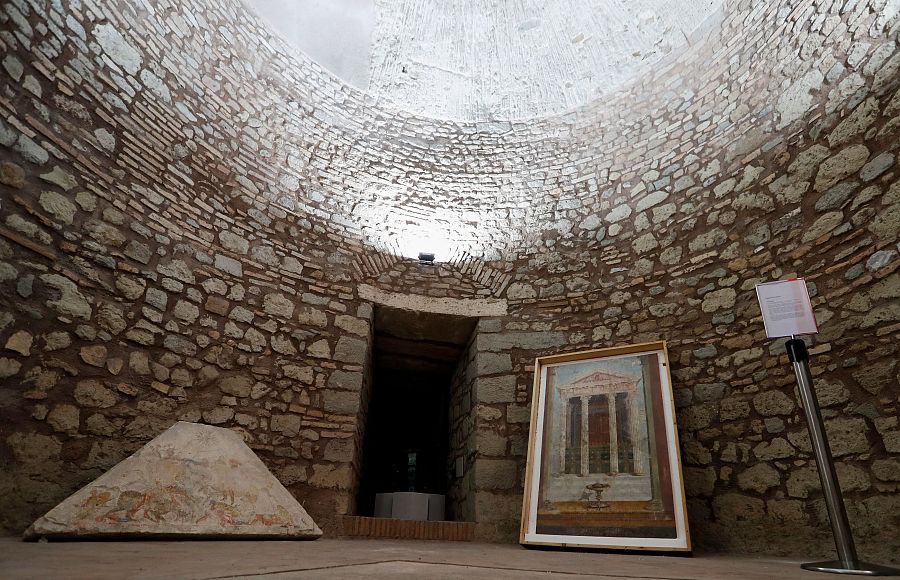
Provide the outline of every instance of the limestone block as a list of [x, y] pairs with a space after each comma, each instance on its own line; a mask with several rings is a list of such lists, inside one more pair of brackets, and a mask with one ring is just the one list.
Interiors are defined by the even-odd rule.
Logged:
[[868, 224], [867, 228], [880, 239], [891, 240], [895, 238], [898, 230], [900, 230], [900, 203], [894, 203], [883, 208]]
[[275, 432], [279, 432], [288, 437], [293, 437], [298, 434], [302, 426], [302, 417], [299, 415], [273, 415], [270, 420], [270, 429]]
[[872, 181], [880, 176], [893, 166], [895, 159], [893, 154], [885, 152], [878, 155], [868, 162], [860, 171], [860, 177], [865, 181]]
[[792, 497], [805, 498], [809, 497], [809, 492], [819, 490], [821, 487], [819, 476], [815, 465], [807, 465], [803, 467], [795, 468], [791, 471], [786, 484], [788, 495]]
[[508, 438], [491, 429], [478, 429], [474, 435], [474, 442], [475, 448], [479, 454], [487, 456], [498, 457], [502, 457], [507, 455], [507, 448]]
[[475, 478], [474, 484], [476, 489], [483, 490], [507, 490], [516, 486], [518, 482], [518, 468], [516, 460], [502, 459], [476, 459], [474, 468]]
[[477, 380], [475, 384], [475, 397], [478, 402], [487, 404], [494, 403], [510, 403], [515, 402], [516, 378], [513, 374], [495, 377], [482, 377]]
[[346, 315], [339, 315], [334, 318], [335, 326], [347, 332], [361, 336], [367, 337], [369, 334], [369, 325], [366, 320]]
[[210, 295], [206, 301], [204, 307], [207, 311], [223, 316], [227, 314], [230, 307], [230, 303], [221, 297]]
[[233, 419], [235, 412], [231, 407], [217, 406], [202, 413], [202, 417], [204, 421], [212, 425], [216, 425], [225, 423]]
[[[4, 262], [0, 262], [0, 283], [16, 280], [18, 273], [15, 267], [11, 264]], [[33, 276], [29, 277], [26, 276], [20, 279], [17, 283], [17, 290], [21, 296], [24, 290], [24, 297], [28, 297], [31, 292], [30, 283], [27, 288], [23, 288], [25, 281], [33, 281]]]
[[[334, 370], [330, 375], [327, 383], [327, 387], [358, 392], [362, 390], [363, 376], [363, 372], [352, 371]], [[311, 382], [312, 369], [309, 369], [310, 378], [307, 382]]]
[[479, 490], [475, 492], [475, 505], [476, 521], [481, 522], [491, 522], [512, 520], [519, 521], [522, 505], [522, 494], [502, 494]]
[[774, 499], [766, 502], [766, 508], [769, 515], [781, 522], [788, 523], [792, 522], [803, 523], [807, 521], [808, 517], [804, 511], [803, 502], [796, 500]]
[[760, 461], [769, 461], [775, 459], [780, 459], [789, 458], [795, 456], [796, 451], [786, 439], [778, 437], [770, 441], [764, 441], [756, 445], [753, 449], [754, 454]]
[[508, 350], [515, 348], [530, 350], [543, 350], [560, 347], [568, 343], [564, 333], [560, 332], [511, 332], [503, 333], [480, 334], [477, 340], [477, 347], [481, 353], [485, 351], [494, 352]]
[[804, 231], [801, 241], [805, 243], [813, 241], [831, 232], [843, 222], [844, 216], [840, 210], [826, 213], [818, 218], [809, 228]]
[[57, 274], [46, 274], [39, 277], [44, 283], [55, 291], [58, 297], [47, 301], [46, 304], [63, 315], [76, 318], [89, 319], [92, 313], [92, 309], [86, 298], [81, 294], [76, 284], [69, 279]]
[[680, 410], [678, 417], [678, 423], [685, 431], [697, 431], [710, 426], [715, 419], [716, 415], [716, 410], [714, 404], [699, 404]]
[[172, 352], [175, 353], [186, 356], [194, 356], [197, 351], [197, 345], [187, 339], [177, 335], [172, 334], [166, 336], [163, 341], [163, 346]]
[[312, 367], [302, 367], [295, 365], [284, 365], [283, 370], [286, 377], [299, 381], [305, 384], [312, 384], [314, 377], [314, 371]]
[[323, 407], [326, 412], [347, 415], [354, 415], [359, 411], [360, 403], [360, 396], [357, 392], [343, 391], [325, 390], [323, 397]]
[[872, 465], [872, 472], [876, 478], [882, 481], [889, 481], [893, 482], [900, 481], [900, 460], [896, 459], [888, 459], [886, 460], [875, 460]]
[[136, 240], [132, 240], [128, 242], [123, 251], [125, 255], [143, 264], [148, 264], [152, 257], [151, 249], [148, 245]]
[[792, 413], [796, 405], [793, 398], [780, 391], [766, 391], [756, 395], [753, 399], [753, 405], [757, 412], [764, 416], [781, 415], [787, 415]]
[[856, 136], [864, 132], [870, 127], [877, 117], [879, 113], [879, 103], [877, 98], [873, 97], [869, 97], [859, 105], [845, 118], [841, 121], [829, 135], [828, 139], [830, 146], [835, 147], [842, 145], [850, 141]]
[[616, 223], [626, 218], [632, 214], [632, 209], [628, 204], [623, 204], [615, 207], [610, 210], [606, 217], [606, 221], [609, 223]]
[[341, 336], [338, 340], [333, 357], [336, 360], [348, 363], [362, 365], [367, 361], [368, 346], [366, 341], [346, 336]]
[[311, 356], [319, 358], [330, 359], [331, 357], [331, 349], [327, 339], [322, 339], [310, 344], [307, 348], [307, 353]]
[[479, 352], [476, 357], [476, 374], [479, 376], [503, 373], [508, 372], [512, 370], [512, 362], [509, 354], [503, 353]]
[[195, 284], [195, 277], [193, 271], [183, 260], [176, 259], [168, 262], [157, 265], [157, 271], [160, 275], [169, 277], [187, 284]]
[[270, 341], [273, 351], [287, 356], [291, 356], [297, 354], [297, 350], [289, 336], [282, 334], [276, 334], [271, 337]]
[[302, 325], [314, 326], [319, 327], [324, 327], [328, 325], [328, 318], [326, 313], [319, 309], [308, 306], [303, 306], [298, 309], [298, 322]]
[[721, 228], [715, 228], [711, 230], [695, 236], [688, 244], [691, 252], [696, 253], [703, 252], [716, 247], [721, 247], [727, 239], [727, 233]]
[[717, 521], [724, 523], [755, 522], [762, 520], [765, 514], [765, 504], [763, 500], [736, 493], [725, 493], [717, 496], [713, 499], [713, 510]]
[[86, 363], [92, 366], [98, 367], [102, 367], [105, 365], [107, 358], [107, 347], [100, 345], [82, 347], [79, 352], [80, 358]]
[[835, 466], [840, 486], [841, 491], [845, 493], [855, 491], [866, 491], [871, 487], [869, 474], [862, 468], [856, 465], [844, 462], [836, 462]]
[[732, 288], [725, 288], [707, 293], [704, 297], [701, 306], [703, 312], [711, 313], [721, 309], [726, 309], [731, 308], [735, 305], [736, 299], [736, 291]]
[[89, 379], [80, 381], [76, 385], [74, 392], [75, 400], [81, 405], [85, 407], [106, 408], [113, 406], [118, 401], [118, 397], [115, 392], [103, 385], [100, 381]]
[[53, 407], [47, 416], [46, 421], [55, 431], [73, 435], [78, 433], [80, 425], [80, 411], [76, 406], [68, 404], [60, 404]]
[[770, 488], [779, 486], [781, 482], [780, 473], [770, 465], [766, 463], [760, 463], [744, 470], [738, 474], [738, 485], [741, 490], [748, 491], [754, 491], [761, 494], [765, 492]]
[[196, 321], [200, 314], [198, 306], [187, 300], [179, 300], [175, 305], [172, 311], [173, 316], [187, 324], [192, 324]]
[[706, 465], [710, 463], [712, 459], [710, 451], [701, 443], [695, 440], [689, 439], [691, 440], [684, 440], [682, 446], [684, 460], [687, 465]]
[[0, 162], [0, 182], [11, 187], [19, 189], [25, 186], [25, 173], [21, 166], [8, 161]]
[[807, 72], [782, 93], [777, 102], [775, 107], [778, 114], [777, 128], [781, 129], [802, 117], [813, 105], [815, 101], [811, 91], [820, 87], [824, 80], [824, 76], [818, 69], [813, 69]]
[[694, 386], [693, 392], [693, 396], [697, 401], [704, 402], [721, 400], [727, 386], [725, 383], [702, 383]]
[[226, 377], [219, 380], [219, 387], [221, 391], [227, 394], [242, 398], [250, 396], [251, 388], [255, 381], [250, 376], [238, 376]]
[[115, 284], [117, 289], [121, 292], [124, 297], [130, 300], [136, 300], [143, 294], [147, 283], [141, 279], [136, 279], [128, 276], [120, 275], [117, 276]]
[[716, 470], [712, 467], [701, 468], [695, 467], [686, 467], [684, 470], [684, 481], [686, 494], [690, 497], [709, 497], [713, 495], [717, 479]]
[[350, 465], [339, 466], [316, 464], [313, 467], [313, 473], [308, 480], [309, 485], [316, 487], [334, 489], [350, 489], [353, 483], [353, 473]]
[[850, 392], [841, 381], [824, 379], [819, 379], [815, 381], [815, 389], [817, 398], [821, 407], [827, 407], [847, 402], [850, 398]]
[[515, 282], [508, 287], [506, 294], [507, 298], [511, 300], [517, 300], [533, 298], [537, 297], [537, 293], [531, 285], [519, 282]]
[[125, 244], [125, 236], [121, 233], [119, 229], [99, 221], [92, 220], [85, 224], [85, 231], [95, 240], [101, 244], [117, 248]]
[[216, 254], [214, 260], [215, 267], [220, 270], [231, 275], [239, 278], [243, 276], [242, 264], [239, 261], [227, 256], [220, 254]]
[[5, 349], [15, 352], [24, 356], [30, 355], [33, 339], [33, 335], [25, 330], [19, 330], [11, 335], [7, 340], [5, 344]]
[[242, 306], [238, 305], [233, 308], [229, 314], [229, 318], [238, 322], [246, 323], [248, 324], [252, 322], [255, 316], [253, 312]]
[[897, 360], [885, 360], [867, 366], [853, 373], [853, 377], [865, 390], [874, 395], [879, 393], [884, 388], [890, 386], [895, 386], [897, 383], [896, 375], [897, 365]]
[[839, 457], [854, 453], [865, 453], [869, 451], [870, 445], [868, 438], [869, 426], [862, 417], [839, 417], [830, 420], [826, 420], [825, 424], [830, 446], [835, 457]]
[[46, 473], [47, 465], [52, 465], [58, 459], [62, 449], [62, 445], [56, 437], [36, 433], [22, 432], [17, 432], [7, 437], [6, 442], [11, 450], [16, 461], [20, 463], [26, 473]]
[[99, 326], [114, 335], [118, 335], [128, 326], [120, 307], [110, 303], [105, 303], [98, 306], [96, 321]]
[[831, 187], [839, 181], [857, 172], [865, 165], [870, 153], [866, 145], [859, 144], [846, 147], [822, 162], [817, 173], [814, 187], [816, 191], [824, 191]]
[[22, 366], [17, 360], [4, 357], [0, 357], [0, 379], [10, 378], [18, 373]]
[[501, 411], [494, 407], [483, 405], [475, 405], [475, 415], [478, 420], [488, 422], [500, 419], [503, 415]]
[[531, 408], [529, 406], [519, 405], [508, 405], [506, 413], [507, 422], [512, 423], [530, 423]]
[[106, 55], [117, 65], [121, 67], [124, 71], [133, 75], [137, 73], [142, 63], [142, 58], [139, 52], [129, 43], [125, 39], [119, 31], [111, 24], [105, 23], [94, 27], [94, 36]]
[[53, 191], [45, 191], [40, 195], [39, 202], [40, 206], [48, 213], [58, 220], [68, 225], [73, 223], [74, 217], [78, 209], [75, 204], [71, 203], [67, 198]]
[[326, 461], [330, 461], [342, 463], [349, 463], [354, 459], [355, 445], [352, 438], [345, 438], [341, 439], [331, 439], [325, 443], [323, 452], [323, 456]]
[[292, 317], [294, 312], [294, 304], [282, 294], [278, 293], [265, 294], [263, 301], [263, 309], [267, 314], [287, 319]]

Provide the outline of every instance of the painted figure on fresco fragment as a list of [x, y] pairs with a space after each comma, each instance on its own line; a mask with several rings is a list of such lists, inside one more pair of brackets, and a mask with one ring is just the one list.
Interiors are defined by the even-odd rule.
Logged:
[[153, 455], [153, 461], [134, 463], [135, 472], [125, 472], [122, 477], [123, 485], [108, 487], [98, 486], [90, 490], [90, 495], [81, 501], [75, 521], [114, 524], [127, 522], [167, 523], [173, 525], [198, 526], [209, 524], [217, 526], [290, 525], [291, 517], [281, 505], [275, 505], [272, 513], [259, 513], [247, 507], [255, 507], [261, 490], [243, 486], [237, 498], [235, 489], [221, 486], [219, 482], [228, 481], [230, 472], [241, 467], [240, 463], [232, 459], [193, 460], [177, 456], [174, 449], [149, 447], [144, 450], [145, 455]]
[[546, 405], [537, 526], [538, 533], [605, 536], [676, 537], [662, 400], [658, 354], [654, 353], [569, 362], [548, 366], [546, 370]]

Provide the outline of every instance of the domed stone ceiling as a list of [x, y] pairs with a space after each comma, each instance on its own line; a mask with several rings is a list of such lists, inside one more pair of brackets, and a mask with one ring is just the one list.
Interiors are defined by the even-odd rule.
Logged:
[[278, 0], [247, 0], [280, 35], [347, 83], [404, 110], [429, 117], [460, 120], [515, 119], [537, 117], [564, 111], [601, 97], [670, 55], [676, 55], [720, 21], [724, 0], [560, 0], [546, 3], [542, 0], [342, 0], [333, 2]]

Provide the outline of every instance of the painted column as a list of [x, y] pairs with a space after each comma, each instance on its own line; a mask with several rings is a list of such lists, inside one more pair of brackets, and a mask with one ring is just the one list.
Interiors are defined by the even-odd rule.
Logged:
[[582, 427], [581, 434], [581, 475], [586, 476], [589, 472], [589, 396], [581, 396], [581, 407], [582, 411], [581, 422]]
[[627, 396], [626, 400], [629, 416], [629, 431], [632, 445], [633, 467], [633, 474], [642, 476], [644, 459], [640, 438], [640, 421], [638, 409], [636, 393], [630, 392]]
[[561, 398], [562, 418], [562, 425], [560, 439], [559, 456], [558, 454], [559, 466], [558, 474], [566, 474], [566, 454], [568, 446], [568, 426], [569, 404], [569, 398]]
[[618, 440], [616, 410], [616, 393], [612, 392], [607, 397], [609, 412], [609, 443], [610, 465], [610, 473], [619, 473], [618, 448]]
[[663, 453], [663, 461], [667, 460], [667, 451], [658, 449], [657, 442], [655, 421], [653, 416], [652, 397], [652, 389], [646, 387], [649, 383], [651, 372], [648, 368], [649, 364], [648, 357], [642, 357], [642, 380], [640, 384], [644, 386], [645, 397], [644, 401], [648, 432], [649, 462], [651, 481], [651, 499], [645, 510], [653, 512], [659, 512], [663, 510], [664, 506], [661, 494], [661, 480], [659, 468], [659, 451]]

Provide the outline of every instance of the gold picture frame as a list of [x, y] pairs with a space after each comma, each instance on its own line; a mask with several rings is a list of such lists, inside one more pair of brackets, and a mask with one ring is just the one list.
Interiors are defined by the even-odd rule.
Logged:
[[669, 362], [665, 340], [652, 342], [540, 357], [535, 360], [534, 386], [520, 536], [521, 545], [633, 550], [691, 551]]

